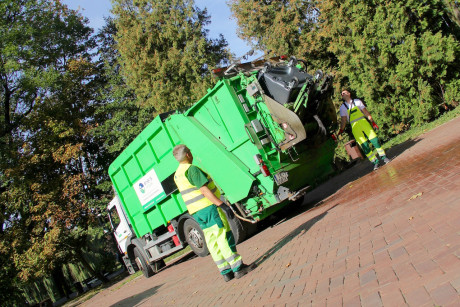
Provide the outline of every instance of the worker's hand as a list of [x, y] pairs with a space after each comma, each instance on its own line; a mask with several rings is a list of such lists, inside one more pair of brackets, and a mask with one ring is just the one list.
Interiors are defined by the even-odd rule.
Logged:
[[226, 203], [222, 203], [219, 207], [225, 212], [228, 218], [232, 219], [234, 218], [234, 214], [232, 210]]
[[331, 134], [331, 138], [336, 142], [337, 142], [337, 137], [333, 134]]
[[373, 126], [374, 130], [378, 130], [379, 128], [377, 124], [373, 121], [372, 122], [372, 128]]

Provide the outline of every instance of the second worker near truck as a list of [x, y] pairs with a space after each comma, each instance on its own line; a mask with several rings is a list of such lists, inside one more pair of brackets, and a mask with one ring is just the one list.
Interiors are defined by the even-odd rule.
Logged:
[[[341, 122], [339, 134], [343, 133], [348, 120], [352, 129], [352, 133], [357, 143], [359, 144], [367, 158], [374, 164], [374, 170], [378, 169], [379, 165], [379, 159], [377, 158], [377, 154], [382, 159], [385, 164], [389, 163], [390, 161], [386, 156], [385, 151], [381, 147], [374, 129], [378, 129], [378, 128], [369, 112], [365, 107], [362, 101], [358, 99], [352, 99], [350, 93], [347, 89], [343, 89], [341, 93], [342, 98], [344, 101], [340, 108]], [[374, 146], [377, 152], [371, 150], [370, 143]]]
[[229, 281], [234, 278], [240, 278], [258, 266], [255, 263], [251, 265], [244, 264], [241, 256], [237, 253], [235, 241], [226, 217], [220, 206], [227, 206], [220, 199], [220, 192], [211, 178], [196, 166], [192, 165], [193, 157], [189, 148], [184, 145], [177, 145], [173, 150], [173, 154], [179, 165], [174, 176], [174, 180], [178, 188], [190, 214], [193, 216], [203, 231], [208, 249], [213, 259], [225, 281]]

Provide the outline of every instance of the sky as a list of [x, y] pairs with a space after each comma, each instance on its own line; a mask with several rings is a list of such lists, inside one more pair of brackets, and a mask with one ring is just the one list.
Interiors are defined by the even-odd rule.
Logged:
[[[201, 8], [206, 7], [211, 18], [211, 24], [208, 26], [210, 38], [217, 38], [221, 32], [227, 41], [230, 51], [238, 57], [240, 57], [247, 53], [251, 48], [242, 40], [237, 37], [236, 32], [236, 21], [232, 19], [230, 10], [224, 0], [195, 0], [195, 5]], [[110, 16], [111, 4], [111, 0], [61, 0], [62, 3], [66, 4], [69, 8], [77, 10], [85, 17], [89, 18], [90, 26], [95, 29], [95, 32], [104, 25], [104, 17]], [[257, 53], [254, 56], [249, 58], [250, 59], [257, 57]]]

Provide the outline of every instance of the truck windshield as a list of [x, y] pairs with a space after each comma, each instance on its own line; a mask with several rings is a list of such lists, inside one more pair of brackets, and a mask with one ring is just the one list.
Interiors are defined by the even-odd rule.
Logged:
[[119, 217], [115, 206], [109, 210], [108, 213], [108, 214], [113, 231], [114, 230], [116, 230], [120, 222], [120, 218]]

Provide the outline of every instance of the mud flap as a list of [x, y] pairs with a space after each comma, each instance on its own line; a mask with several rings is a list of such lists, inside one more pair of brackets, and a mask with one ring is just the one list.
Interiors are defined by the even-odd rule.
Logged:
[[129, 273], [130, 274], [134, 274], [135, 272], [134, 268], [131, 262], [131, 261], [128, 256], [124, 255], [122, 259]]

